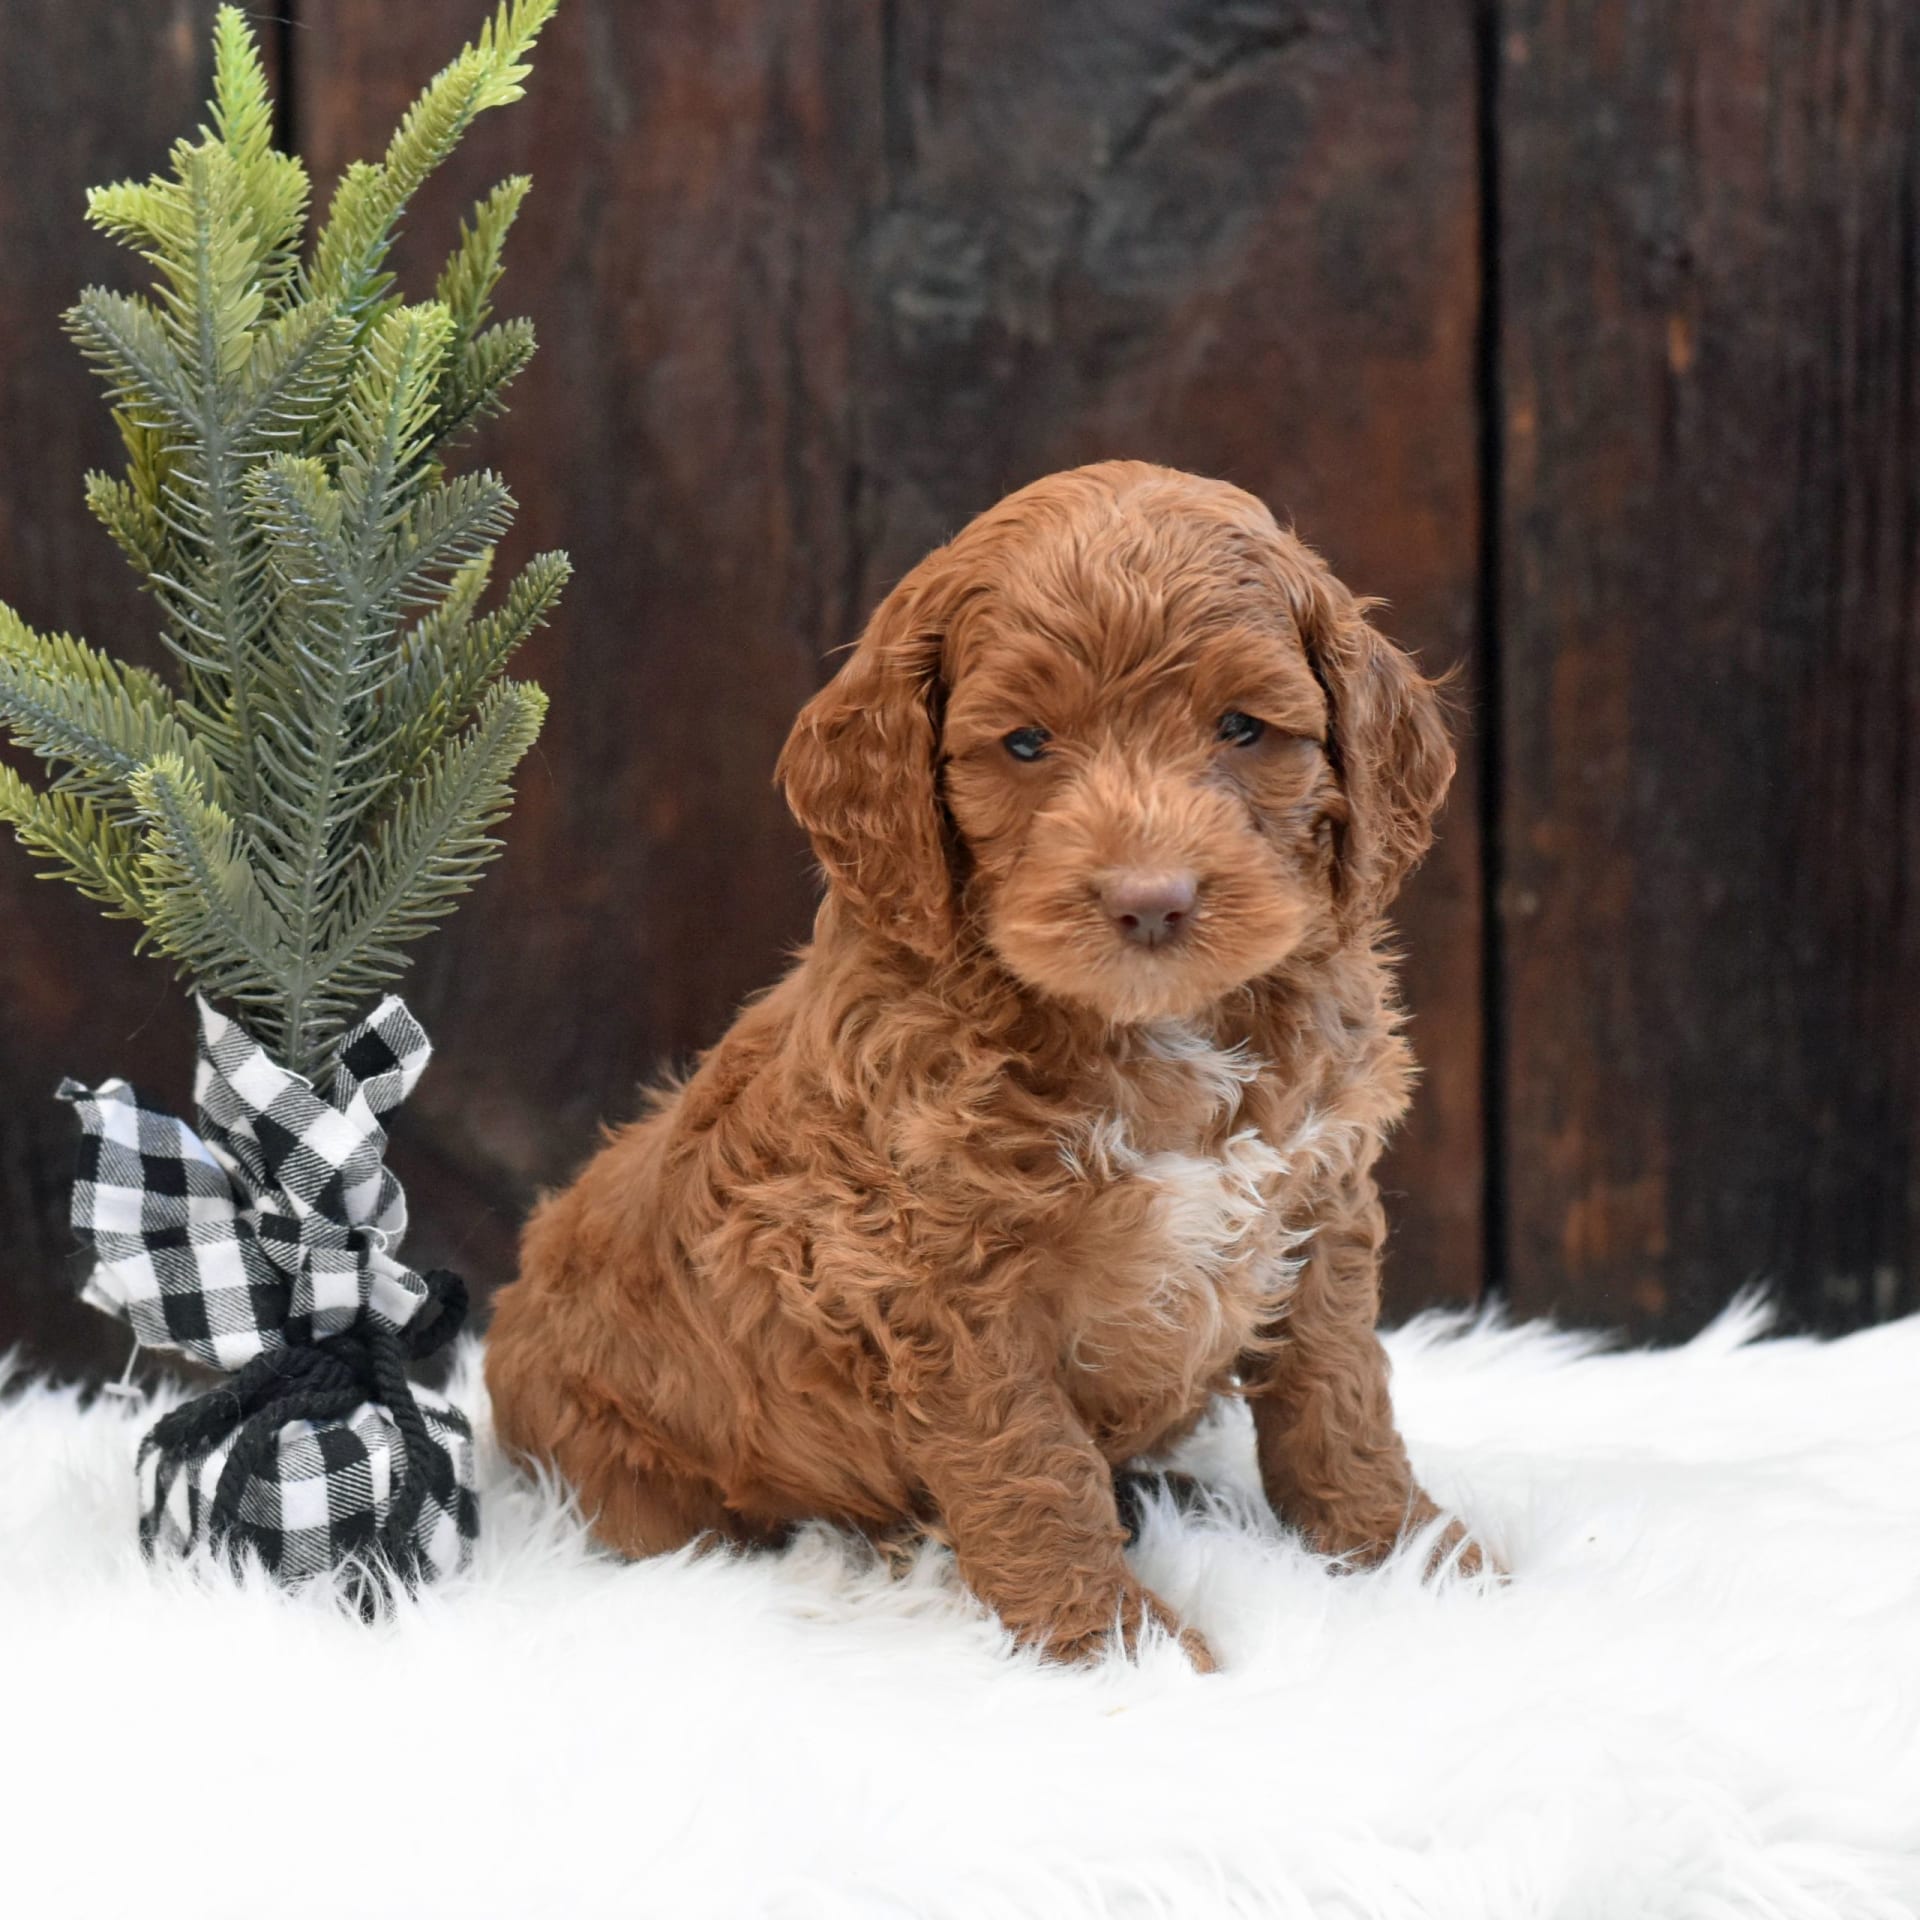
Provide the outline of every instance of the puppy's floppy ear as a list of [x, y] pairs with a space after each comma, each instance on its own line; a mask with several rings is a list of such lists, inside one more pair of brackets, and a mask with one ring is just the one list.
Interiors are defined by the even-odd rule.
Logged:
[[908, 575], [874, 613], [848, 661], [800, 712], [781, 755], [776, 773], [795, 817], [806, 830], [831, 886], [872, 929], [932, 958], [943, 954], [954, 942], [956, 889], [948, 825], [936, 782], [943, 692], [940, 676], [941, 626], [934, 606], [935, 554]]
[[1408, 654], [1376, 632], [1367, 619], [1368, 604], [1358, 600], [1310, 553], [1295, 545], [1294, 604], [1310, 662], [1327, 696], [1331, 712], [1331, 756], [1347, 800], [1349, 817], [1340, 827], [1338, 876], [1343, 921], [1355, 931], [1384, 910], [1432, 843], [1434, 819], [1448, 789], [1456, 764], [1436, 681], [1423, 675]]

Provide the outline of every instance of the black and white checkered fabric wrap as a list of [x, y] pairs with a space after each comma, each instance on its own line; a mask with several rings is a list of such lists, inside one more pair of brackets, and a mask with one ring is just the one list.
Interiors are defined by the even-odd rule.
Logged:
[[235, 1371], [265, 1350], [346, 1330], [365, 1315], [397, 1332], [427, 1300], [425, 1283], [393, 1255], [408, 1225], [402, 1188], [385, 1164], [387, 1136], [379, 1121], [413, 1089], [431, 1054], [425, 1033], [397, 997], [389, 996], [344, 1044], [330, 1100], [272, 1058], [244, 1029], [202, 1000], [195, 1096], [201, 1131], [149, 1105], [122, 1079], [90, 1091], [69, 1079], [59, 1091], [78, 1111], [84, 1134], [72, 1203], [72, 1221], [97, 1257], [82, 1297], [127, 1322], [142, 1346], [176, 1351], [222, 1371]]
[[[374, 1562], [391, 1511], [397, 1466], [405, 1460], [392, 1419], [385, 1408], [368, 1401], [342, 1419], [292, 1421], [279, 1429], [272, 1473], [249, 1476], [239, 1501], [238, 1540], [254, 1546], [279, 1578], [293, 1583], [353, 1561]], [[208, 1519], [236, 1434], [184, 1457], [149, 1442], [141, 1446], [138, 1468], [142, 1515], [141, 1539], [149, 1552], [165, 1549], [185, 1553], [209, 1537]], [[465, 1564], [478, 1531], [472, 1432], [464, 1414], [423, 1388], [413, 1389], [430, 1432], [451, 1463], [450, 1488], [429, 1489], [411, 1533], [428, 1578], [454, 1572]]]
[[[403, 1192], [385, 1162], [387, 1136], [380, 1122], [412, 1091], [432, 1052], [425, 1033], [398, 998], [390, 996], [345, 1039], [329, 1097], [278, 1063], [236, 1022], [199, 1000], [200, 1039], [195, 1085], [200, 1131], [147, 1103], [122, 1079], [91, 1090], [69, 1079], [59, 1090], [83, 1125], [71, 1220], [96, 1259], [82, 1297], [127, 1322], [139, 1343], [234, 1373], [298, 1345], [362, 1349], [365, 1339], [404, 1335], [430, 1302], [430, 1283], [396, 1256], [408, 1222]], [[241, 1531], [278, 1569], [314, 1572], [360, 1550], [383, 1525], [406, 1471], [406, 1451], [389, 1409], [371, 1400], [343, 1418], [290, 1421], [280, 1432], [272, 1473], [252, 1475], [239, 1504], [252, 1523]], [[445, 1572], [463, 1563], [477, 1529], [471, 1437], [465, 1417], [437, 1394], [411, 1389], [431, 1439], [445, 1450], [450, 1472], [436, 1470], [411, 1531], [422, 1571]], [[188, 1458], [142, 1447], [143, 1540], [185, 1548], [205, 1536], [204, 1518], [234, 1437]]]

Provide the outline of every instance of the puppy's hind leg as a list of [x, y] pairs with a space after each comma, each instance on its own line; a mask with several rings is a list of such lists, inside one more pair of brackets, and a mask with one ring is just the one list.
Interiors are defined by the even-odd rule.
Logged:
[[535, 1457], [549, 1460], [576, 1494], [582, 1512], [599, 1542], [626, 1558], [640, 1558], [672, 1552], [705, 1535], [744, 1545], [751, 1535], [739, 1516], [727, 1508], [718, 1487], [703, 1477], [669, 1465], [624, 1422], [612, 1416], [566, 1421], [548, 1444], [521, 1449]]
[[703, 1480], [673, 1475], [661, 1469], [639, 1472], [615, 1462], [604, 1462], [596, 1475], [567, 1472], [598, 1540], [629, 1559], [674, 1551], [703, 1536], [742, 1545], [748, 1537], [737, 1516], [726, 1508], [717, 1489]]

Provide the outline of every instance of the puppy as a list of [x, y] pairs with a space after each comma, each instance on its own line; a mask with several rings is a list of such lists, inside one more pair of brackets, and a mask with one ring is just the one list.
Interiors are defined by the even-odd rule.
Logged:
[[[1128, 1569], [1112, 1469], [1184, 1435], [1217, 1393], [1251, 1399], [1262, 1480], [1275, 1509], [1323, 1552], [1367, 1561], [1437, 1513], [1409, 1472], [1375, 1329], [1384, 1220], [1371, 1169], [1410, 1087], [1382, 915], [1428, 841], [1454, 762], [1434, 689], [1313, 554], [1238, 488], [1147, 465], [1115, 462], [1048, 477], [1010, 496], [917, 566], [881, 605], [844, 667], [798, 716], [778, 771], [828, 880], [810, 947], [706, 1057], [531, 1217], [518, 1280], [500, 1295], [486, 1362], [499, 1431], [509, 1448], [558, 1466], [606, 1543], [626, 1555], [660, 1554], [708, 1533], [748, 1543], [815, 1516], [880, 1533], [915, 1523], [951, 1541], [965, 1579], [1021, 1639], [1078, 1659], [1158, 1622], [1206, 1669], [1210, 1653]], [[1455, 1523], [1441, 1540], [1471, 1569], [1481, 1556]]]

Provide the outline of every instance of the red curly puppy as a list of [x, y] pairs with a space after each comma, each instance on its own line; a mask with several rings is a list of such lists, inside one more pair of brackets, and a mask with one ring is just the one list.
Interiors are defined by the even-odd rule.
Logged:
[[1416, 1485], [1394, 1424], [1375, 1322], [1384, 1219], [1371, 1170], [1412, 1078], [1383, 940], [1383, 912], [1427, 843], [1454, 761], [1433, 689], [1314, 555], [1237, 488], [1142, 464], [1112, 463], [1049, 477], [1009, 497], [916, 567], [879, 609], [846, 665], [798, 717], [779, 772], [829, 880], [811, 946], [698, 1067], [535, 1213], [493, 1324], [487, 1369], [503, 1441], [559, 1466], [607, 1544], [635, 1556], [677, 1548], [705, 1531], [749, 1541], [815, 1515], [879, 1531], [911, 1519], [951, 1539], [964, 1577], [1020, 1637], [1076, 1658], [1171, 1614], [1128, 1570], [1111, 1469], [1181, 1436], [1219, 1392], [1251, 1398], [1263, 1481], [1275, 1508], [1324, 1552], [1373, 1558], [1436, 1511]]

